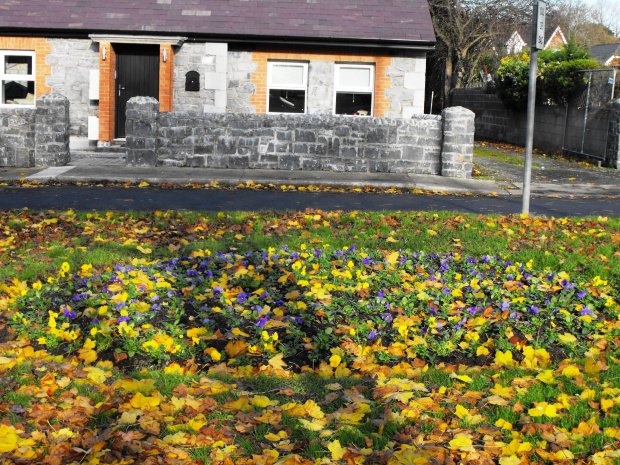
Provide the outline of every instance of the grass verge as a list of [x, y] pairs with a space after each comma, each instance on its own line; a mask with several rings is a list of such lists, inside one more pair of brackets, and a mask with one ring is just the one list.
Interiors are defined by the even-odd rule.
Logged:
[[620, 399], [618, 295], [620, 223], [617, 218], [560, 219], [404, 213], [319, 212], [203, 214], [174, 212], [77, 214], [69, 213], [9, 212], [1, 214], [4, 285], [0, 329], [1, 410], [0, 451], [6, 463], [283, 463], [434, 463], [441, 461], [512, 464], [534, 462], [614, 463], [618, 460]]

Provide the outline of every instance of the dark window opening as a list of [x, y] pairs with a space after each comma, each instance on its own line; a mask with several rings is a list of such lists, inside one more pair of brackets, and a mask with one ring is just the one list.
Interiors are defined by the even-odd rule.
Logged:
[[341, 92], [336, 92], [336, 102], [335, 113], [339, 115], [356, 115], [367, 116], [372, 114], [372, 94]]
[[305, 113], [305, 90], [295, 90], [269, 89], [269, 105], [268, 112], [273, 113]]

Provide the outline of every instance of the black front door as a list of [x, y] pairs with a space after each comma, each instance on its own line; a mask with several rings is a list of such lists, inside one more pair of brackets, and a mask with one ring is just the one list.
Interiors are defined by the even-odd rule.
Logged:
[[125, 138], [126, 104], [130, 98], [138, 96], [148, 96], [159, 99], [159, 45], [114, 44], [114, 49], [116, 53], [116, 70], [117, 74], [116, 85], [115, 130], [115, 138]]

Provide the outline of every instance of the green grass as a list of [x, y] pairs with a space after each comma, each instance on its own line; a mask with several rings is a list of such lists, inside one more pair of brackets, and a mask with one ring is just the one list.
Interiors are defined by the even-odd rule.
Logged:
[[[511, 165], [522, 167], [524, 167], [524, 158], [519, 156], [515, 156], [502, 153], [492, 150], [481, 147], [474, 147], [474, 160], [476, 156], [477, 157], [484, 158]], [[533, 168], [540, 168], [540, 164], [534, 163], [532, 165]]]

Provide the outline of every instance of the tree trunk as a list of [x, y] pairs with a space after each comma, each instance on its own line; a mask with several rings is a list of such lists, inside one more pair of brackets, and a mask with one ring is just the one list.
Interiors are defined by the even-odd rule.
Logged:
[[441, 99], [441, 108], [446, 108], [450, 103], [450, 91], [452, 87], [453, 77], [453, 51], [452, 47], [447, 47], [447, 51], [445, 59], [444, 80], [442, 88]]

